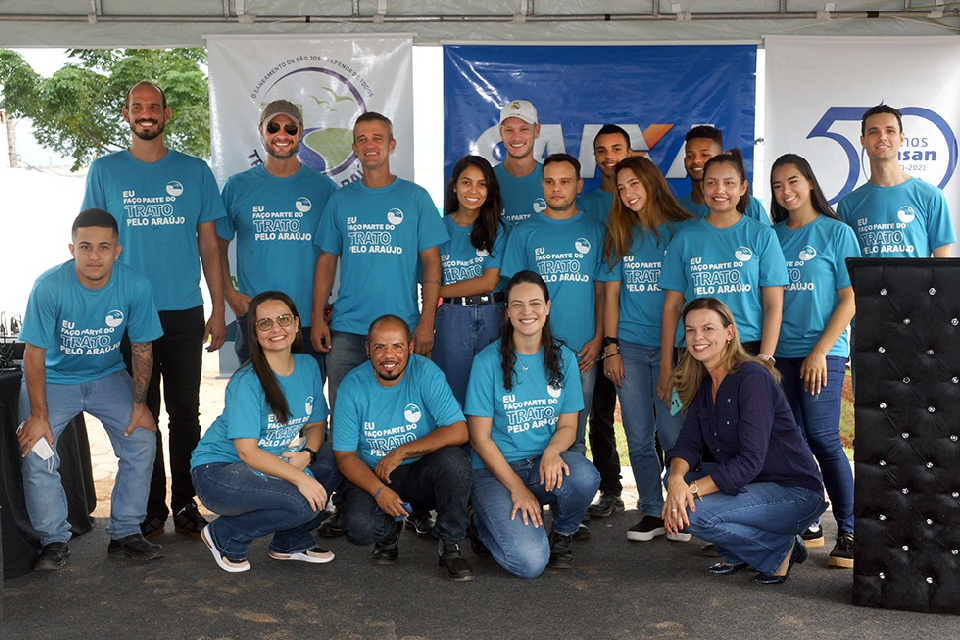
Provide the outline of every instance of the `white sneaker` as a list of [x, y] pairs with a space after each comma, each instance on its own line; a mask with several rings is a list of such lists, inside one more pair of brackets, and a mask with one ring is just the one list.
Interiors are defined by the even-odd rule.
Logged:
[[316, 547], [310, 550], [288, 554], [281, 553], [270, 550], [268, 553], [271, 558], [284, 561], [290, 560], [321, 564], [331, 562], [335, 557], [335, 553], [318, 547]]
[[243, 572], [250, 569], [250, 563], [245, 559], [239, 563], [228, 559], [222, 555], [213, 542], [209, 531], [211, 525], [208, 525], [201, 530], [201, 538], [207, 547], [211, 552], [218, 566], [225, 571], [233, 573]]
[[665, 537], [669, 540], [677, 542], [687, 542], [692, 539], [692, 535], [683, 531], [675, 533], [667, 533]]

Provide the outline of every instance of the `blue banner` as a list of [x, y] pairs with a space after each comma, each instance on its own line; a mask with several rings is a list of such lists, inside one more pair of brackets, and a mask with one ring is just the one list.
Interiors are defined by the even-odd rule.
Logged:
[[565, 152], [578, 158], [583, 166], [584, 194], [600, 185], [600, 175], [593, 158], [592, 139], [604, 123], [618, 124], [629, 132], [635, 152], [644, 153], [658, 165], [679, 197], [691, 190], [683, 167], [684, 135], [693, 126], [710, 123], [724, 132], [724, 149], [739, 147], [743, 152], [748, 178], [752, 175], [756, 81], [756, 45], [518, 46], [448, 45], [444, 49], [445, 134], [445, 174], [448, 178], [454, 162], [466, 154], [482, 155], [495, 164], [505, 159], [498, 130], [499, 109], [510, 100], [530, 100], [538, 110], [541, 132], [535, 152], [539, 160], [552, 153]]

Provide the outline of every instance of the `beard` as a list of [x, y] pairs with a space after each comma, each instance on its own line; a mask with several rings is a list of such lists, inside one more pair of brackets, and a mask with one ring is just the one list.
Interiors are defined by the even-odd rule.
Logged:
[[154, 139], [161, 135], [164, 131], [165, 123], [151, 120], [153, 122], [157, 122], [155, 129], [149, 131], [137, 130], [136, 125], [143, 120], [137, 121], [131, 123], [131, 129], [134, 135], [135, 135], [142, 140], [149, 141]]
[[298, 155], [300, 144], [298, 141], [297, 143], [287, 148], [283, 152], [278, 152], [272, 144], [265, 145], [265, 148], [268, 154], [272, 157], [279, 160], [284, 160]]

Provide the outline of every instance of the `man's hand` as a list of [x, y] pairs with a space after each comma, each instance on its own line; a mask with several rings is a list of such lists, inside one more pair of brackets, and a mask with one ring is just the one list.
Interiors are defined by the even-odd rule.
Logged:
[[386, 485], [391, 483], [390, 477], [393, 471], [402, 463], [405, 458], [402, 454], [398, 454], [398, 450], [395, 449], [379, 460], [374, 472]]
[[246, 314], [249, 308], [250, 303], [252, 299], [249, 295], [243, 293], [235, 290], [231, 287], [227, 288], [225, 298], [236, 316], [242, 316]]
[[434, 328], [432, 324], [428, 324], [421, 322], [417, 326], [413, 333], [412, 339], [415, 353], [429, 357], [431, 355], [434, 343]]
[[54, 440], [51, 427], [47, 418], [43, 418], [37, 417], [31, 414], [17, 431], [17, 439], [20, 449], [22, 457], [25, 457], [33, 448], [38, 441], [42, 439], [46, 439], [52, 448], [54, 444]]
[[210, 343], [206, 349], [207, 352], [215, 352], [224, 344], [226, 336], [226, 328], [223, 314], [213, 313], [207, 321], [204, 328], [204, 339], [209, 335]]
[[157, 428], [152, 414], [146, 404], [142, 403], [134, 402], [130, 422], [124, 433], [125, 436], [129, 436], [135, 428], [140, 427], [152, 432], [156, 432]]
[[388, 487], [382, 486], [374, 497], [381, 510], [388, 515], [393, 517], [406, 516], [410, 515], [402, 506], [403, 501], [397, 493]]
[[330, 352], [332, 344], [331, 333], [328, 325], [323, 320], [316, 320], [312, 323], [310, 336], [311, 342], [314, 348], [317, 352], [324, 353]]

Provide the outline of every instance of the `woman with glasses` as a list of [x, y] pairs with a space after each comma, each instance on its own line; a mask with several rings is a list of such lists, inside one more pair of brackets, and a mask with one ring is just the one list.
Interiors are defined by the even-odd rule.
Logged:
[[295, 304], [285, 293], [270, 291], [255, 295], [250, 304], [247, 321], [251, 344], [251, 361], [234, 374], [227, 387], [223, 413], [206, 432], [192, 456], [192, 480], [202, 503], [219, 517], [204, 528], [201, 536], [220, 568], [228, 572], [248, 571], [247, 547], [254, 539], [273, 533], [267, 554], [273, 559], [325, 563], [334, 559], [333, 553], [317, 547], [310, 532], [320, 524], [329, 492], [335, 490], [341, 479], [329, 446], [323, 446], [328, 411], [324, 398], [319, 368], [312, 356], [296, 353], [301, 348], [300, 323]]

